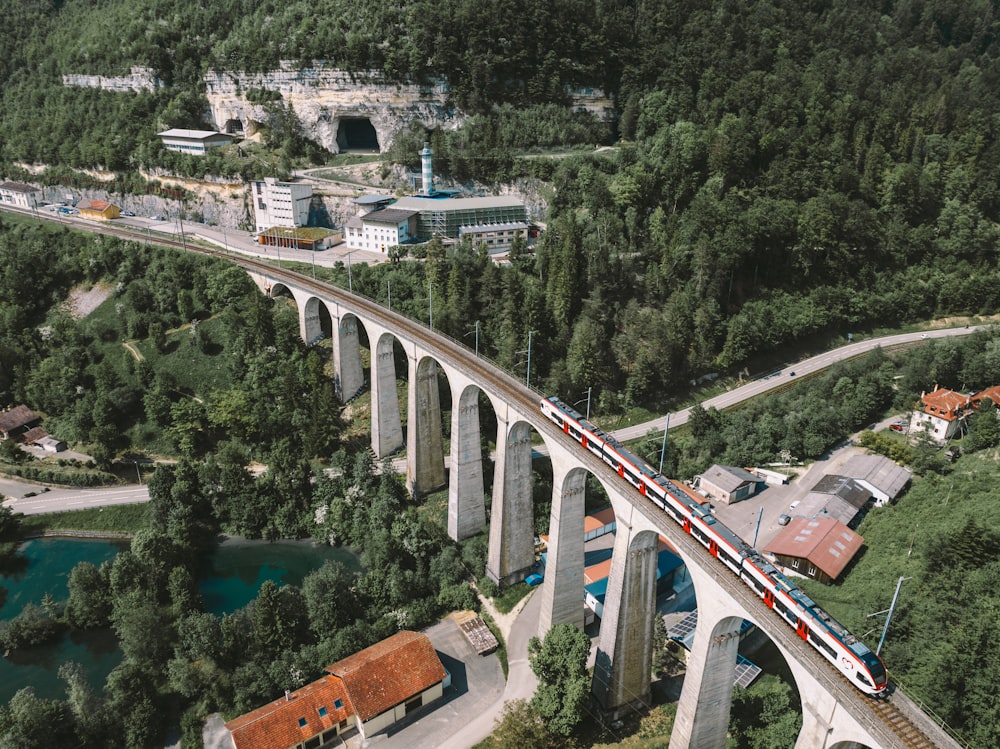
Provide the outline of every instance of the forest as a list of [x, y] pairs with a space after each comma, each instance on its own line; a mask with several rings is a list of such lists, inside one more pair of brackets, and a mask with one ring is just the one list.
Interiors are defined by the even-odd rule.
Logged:
[[[414, 261], [354, 269], [355, 288], [425, 321], [432, 293], [435, 328], [469, 344], [474, 326], [483, 352], [541, 389], [575, 401], [592, 392], [596, 412], [610, 419], [639, 406], [661, 414], [687, 397], [691, 381], [709, 373], [760, 373], [786, 352], [823, 348], [844, 337], [946, 316], [989, 316], [1000, 308], [998, 8], [986, 0], [836, 0], [737, 2], [468, 2], [223, 2], [16, 0], [0, 30], [0, 176], [28, 180], [24, 165], [115, 171], [120, 185], [135, 185], [139, 167], [254, 177], [264, 163], [290, 167], [327, 158], [277, 102], [259, 160], [226, 153], [205, 161], [163, 152], [153, 135], [163, 128], [209, 126], [201, 77], [206, 70], [267, 70], [284, 60], [378, 70], [399, 81], [447, 80], [452, 101], [471, 116], [457, 131], [401, 131], [387, 156], [413, 167], [418, 144], [430, 139], [440, 170], [458, 180], [539, 184], [547, 202], [546, 230], [534, 248], [515, 247], [510, 267], [498, 268], [476, 247], [429, 244]], [[331, 456], [346, 448], [340, 414], [318, 353], [297, 344], [292, 310], [256, 296], [239, 271], [117, 240], [81, 242], [70, 233], [4, 220], [0, 242], [0, 397], [41, 409], [60, 436], [88, 446], [104, 469], [124, 450], [143, 449], [180, 456], [182, 464], [157, 479], [166, 492], [152, 533], [170, 557], [217, 530], [264, 538], [313, 534], [318, 505], [329, 507], [327, 537], [349, 540], [369, 528], [343, 505], [351, 484], [312, 484], [300, 457]], [[996, 746], [993, 598], [985, 595], [998, 548], [990, 524], [963, 526], [966, 516], [990, 518], [981, 496], [996, 442], [985, 420], [970, 437], [977, 450], [950, 468], [924, 444], [909, 449], [868, 436], [871, 446], [908, 462], [920, 474], [911, 505], [923, 532], [909, 528], [911, 504], [868, 518], [861, 534], [907, 561], [923, 593], [904, 605], [888, 655], [902, 681], [982, 746]], [[974, 388], [1000, 382], [995, 334], [982, 334], [964, 343], [927, 345], [902, 362], [878, 353], [742, 412], [696, 412], [687, 438], [672, 441], [665, 466], [681, 478], [717, 460], [756, 461], [785, 452], [812, 458], [888, 409], [904, 407], [937, 383]], [[164, 648], [120, 675], [103, 708], [54, 706], [23, 700], [0, 711], [0, 728], [26, 746], [30, 720], [51, 713], [83, 737], [82, 715], [103, 716], [96, 732], [126, 730], [114, 696], [139, 687], [140, 675], [199, 652], [180, 624], [197, 611], [183, 568], [146, 570], [149, 555], [128, 574], [150, 576], [149, 600], [116, 608], [112, 571], [95, 587], [112, 591], [96, 620], [128, 632], [125, 610], [166, 612]], [[173, 685], [147, 697], [146, 712], [181, 693], [182, 708], [246, 705], [278, 683], [262, 661], [245, 681], [220, 679], [216, 692], [176, 664]], [[892, 560], [868, 573], [869, 553], [845, 586], [815, 593], [843, 621], [862, 628], [856, 602], [892, 583]], [[146, 64], [167, 84], [156, 93], [120, 94], [62, 87], [63, 73], [119, 74]], [[567, 87], [598, 87], [614, 98], [615, 118], [610, 127], [566, 108]], [[71, 288], [107, 283], [110, 301], [83, 322], [58, 309]], [[413, 527], [384, 523], [408, 502], [392, 484], [365, 489], [388, 495], [380, 536], [390, 548]], [[300, 619], [289, 624], [301, 653], [335, 652], [323, 627]], [[941, 642], [928, 638], [951, 607], [982, 612]], [[456, 581], [443, 575], [439, 591], [420, 586], [413, 620], [422, 621]], [[401, 557], [394, 590], [437, 558], [437, 549]], [[275, 471], [250, 485], [241, 469], [253, 448]], [[226, 647], [249, 642], [250, 611]], [[201, 660], [226, 671], [236, 649]], [[537, 150], [574, 146], [559, 158], [532, 158]], [[964, 500], [961, 518], [938, 508]], [[128, 354], [121, 341], [134, 341], [145, 361]], [[440, 553], [476, 557], [442, 542]], [[81, 627], [70, 606], [57, 617]], [[964, 571], [961, 591], [952, 590], [955, 569]], [[533, 340], [532, 372], [521, 354]], [[394, 597], [382, 612], [412, 605]]]

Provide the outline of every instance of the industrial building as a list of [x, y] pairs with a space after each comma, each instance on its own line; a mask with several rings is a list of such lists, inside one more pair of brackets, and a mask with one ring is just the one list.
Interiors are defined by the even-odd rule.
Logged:
[[233, 142], [233, 137], [227, 134], [213, 131], [174, 128], [158, 134], [165, 149], [173, 151], [195, 155], [204, 155], [212, 148], [226, 145]]
[[254, 209], [256, 230], [260, 232], [273, 227], [286, 227], [291, 228], [307, 226], [313, 189], [312, 185], [280, 181], [271, 177], [261, 180], [253, 181], [251, 185], [251, 195]]

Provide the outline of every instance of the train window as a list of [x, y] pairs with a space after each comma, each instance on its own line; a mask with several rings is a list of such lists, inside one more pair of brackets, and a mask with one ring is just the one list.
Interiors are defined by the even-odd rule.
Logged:
[[763, 584], [757, 579], [752, 575], [745, 575], [744, 577], [758, 593], [762, 593], [765, 589]]
[[776, 598], [775, 601], [775, 608], [787, 619], [797, 619], [787, 607], [780, 600]]
[[832, 647], [827, 644], [814, 630], [810, 630], [809, 637], [809, 641], [818, 649], [825, 653], [829, 659], [834, 660], [836, 659], [836, 654]]
[[859, 681], [866, 685], [871, 686], [871, 683], [861, 671], [857, 671], [856, 676]]

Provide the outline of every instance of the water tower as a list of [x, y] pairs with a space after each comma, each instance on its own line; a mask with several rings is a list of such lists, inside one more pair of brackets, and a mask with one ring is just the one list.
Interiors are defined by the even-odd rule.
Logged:
[[420, 152], [422, 163], [422, 195], [427, 196], [431, 196], [436, 192], [433, 183], [432, 155], [433, 153], [428, 142], [424, 142], [424, 148]]

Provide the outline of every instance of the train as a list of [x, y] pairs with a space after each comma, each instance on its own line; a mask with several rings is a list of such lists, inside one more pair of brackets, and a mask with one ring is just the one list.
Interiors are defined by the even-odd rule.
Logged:
[[698, 496], [662, 475], [611, 436], [555, 396], [543, 398], [540, 403], [542, 414], [584, 448], [608, 465], [645, 497], [651, 500], [727, 569], [745, 583], [772, 611], [846, 678], [853, 687], [870, 696], [881, 697], [888, 693], [888, 676], [884, 663], [872, 650], [826, 612], [760, 553], [703, 507]]

